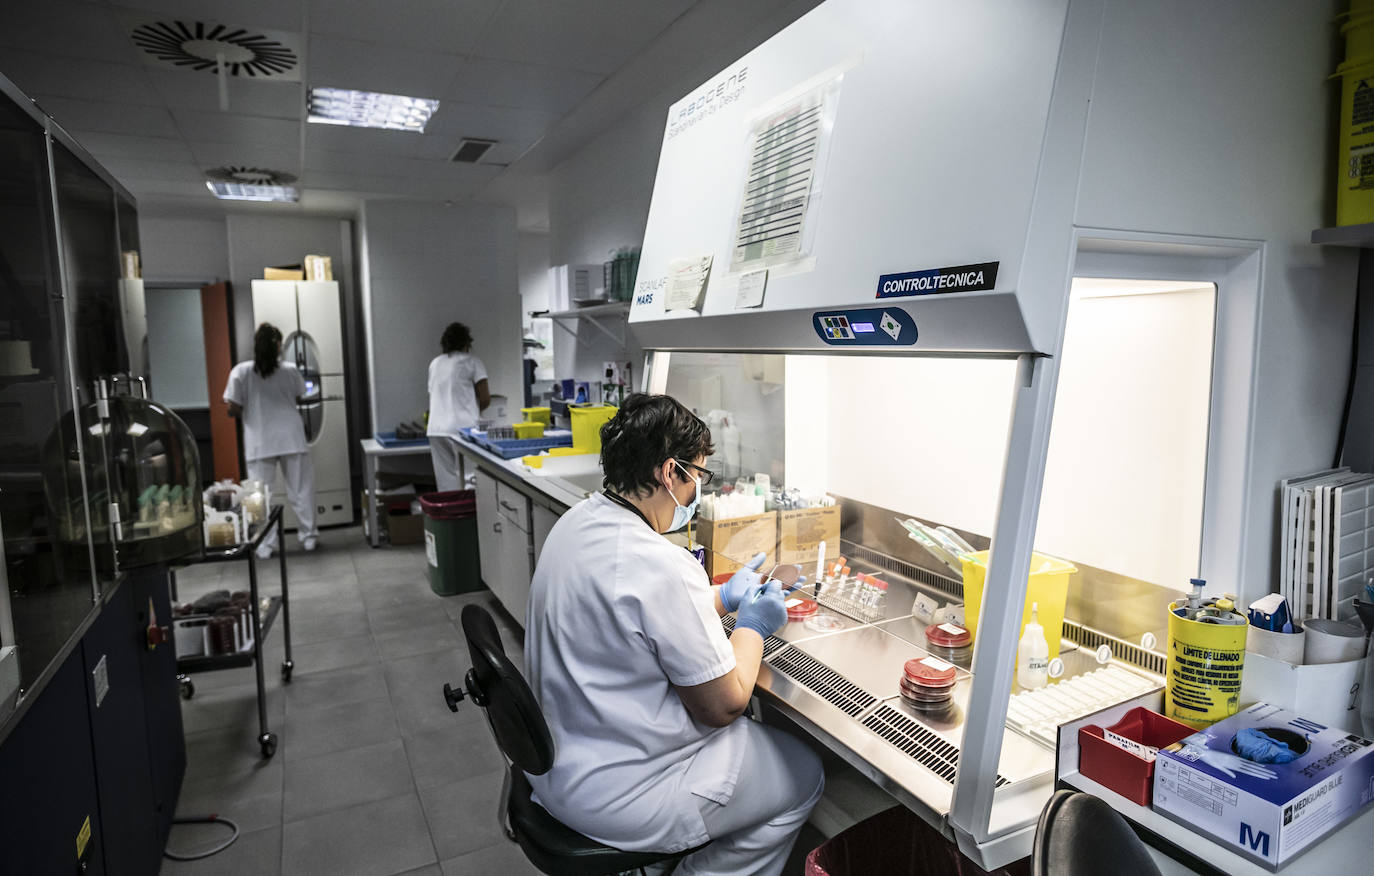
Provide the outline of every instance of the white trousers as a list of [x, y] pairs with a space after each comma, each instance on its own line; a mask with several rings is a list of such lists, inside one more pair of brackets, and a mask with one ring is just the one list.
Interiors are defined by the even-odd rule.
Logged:
[[[270, 486], [274, 484], [278, 465], [281, 469], [285, 486], [286, 496], [298, 520], [297, 539], [303, 543], [305, 539], [317, 536], [315, 490], [313, 464], [309, 452], [304, 452], [247, 461], [248, 478], [260, 480]], [[264, 547], [275, 550], [277, 546], [277, 532], [274, 526], [263, 539], [261, 543]]]
[[472, 488], [466, 481], [474, 478], [465, 477], [464, 457], [458, 452], [455, 439], [444, 436], [430, 436], [431, 457], [436, 481], [437, 492], [447, 492]]
[[703, 797], [696, 800], [712, 843], [680, 861], [673, 874], [680, 876], [779, 876], [800, 830], [824, 791], [824, 774], [820, 760], [814, 752], [787, 731], [742, 718], [749, 729], [748, 744], [733, 797], [723, 806]]

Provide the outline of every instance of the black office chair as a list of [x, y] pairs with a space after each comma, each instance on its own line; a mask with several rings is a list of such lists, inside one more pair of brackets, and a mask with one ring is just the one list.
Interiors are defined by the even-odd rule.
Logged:
[[[461, 620], [473, 664], [463, 680], [467, 698], [484, 709], [491, 731], [508, 763], [498, 816], [506, 836], [519, 844], [529, 861], [544, 873], [553, 876], [608, 876], [679, 859], [697, 849], [675, 853], [622, 851], [597, 842], [563, 825], [533, 800], [526, 774], [541, 775], [551, 768], [555, 755], [554, 743], [541, 710], [525, 679], [507, 657], [492, 616], [480, 605], [470, 604], [463, 609]], [[465, 693], [447, 683], [443, 687], [444, 700], [454, 713]]]
[[1117, 876], [1162, 876], [1143, 843], [1120, 814], [1104, 801], [1092, 795], [1070, 790], [1060, 790], [1054, 794], [1040, 815], [1031, 858], [1033, 876], [1097, 876], [1107, 872]]

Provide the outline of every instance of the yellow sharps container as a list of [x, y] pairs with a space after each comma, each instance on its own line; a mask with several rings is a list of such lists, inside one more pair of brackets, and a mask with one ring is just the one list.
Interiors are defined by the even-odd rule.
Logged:
[[1202, 729], [1237, 712], [1239, 701], [1248, 627], [1245, 616], [1235, 611], [1232, 599], [1224, 598], [1201, 610], [1196, 619], [1189, 619], [1189, 600], [1182, 599], [1169, 604], [1168, 629], [1168, 655], [1164, 710], [1166, 716], [1198, 729]]

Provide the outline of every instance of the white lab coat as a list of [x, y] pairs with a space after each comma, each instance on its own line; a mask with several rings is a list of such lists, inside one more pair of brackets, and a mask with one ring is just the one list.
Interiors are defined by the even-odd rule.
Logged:
[[306, 393], [305, 381], [294, 365], [284, 362], [266, 379], [256, 373], [252, 360], [236, 364], [231, 371], [223, 396], [224, 401], [238, 404], [242, 409], [245, 461], [251, 461], [306, 452], [308, 448], [303, 424], [295, 401]]
[[532, 581], [525, 641], [527, 676], [554, 736], [556, 755], [551, 771], [529, 778], [539, 802], [562, 823], [596, 840], [622, 849], [676, 851], [702, 844], [709, 838], [700, 807], [704, 799], [723, 806], [732, 798], [749, 738], [744, 720], [716, 729], [693, 720], [674, 689], [718, 678], [735, 667], [735, 656], [714, 609], [714, 597], [706, 573], [689, 553], [665, 540], [634, 513], [595, 493], [562, 516], [550, 532]]
[[428, 371], [429, 415], [427, 435], [456, 436], [461, 428], [476, 427], [480, 413], [475, 388], [475, 383], [488, 378], [485, 366], [479, 358], [468, 353], [455, 352], [441, 355], [431, 361]]

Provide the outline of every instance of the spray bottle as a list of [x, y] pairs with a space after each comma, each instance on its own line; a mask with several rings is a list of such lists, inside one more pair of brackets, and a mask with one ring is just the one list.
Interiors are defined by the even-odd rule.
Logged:
[[1048, 681], [1049, 646], [1044, 634], [1043, 627], [1038, 622], [1038, 603], [1033, 603], [1031, 619], [1026, 625], [1017, 649], [1017, 684], [1026, 691], [1045, 687]]

